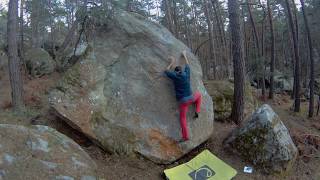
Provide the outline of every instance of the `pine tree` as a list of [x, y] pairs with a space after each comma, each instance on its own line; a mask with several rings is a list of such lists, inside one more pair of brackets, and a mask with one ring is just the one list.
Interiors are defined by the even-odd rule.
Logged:
[[20, 112], [22, 111], [24, 107], [23, 98], [23, 92], [22, 79], [20, 69], [20, 65], [18, 57], [17, 35], [18, 8], [18, 0], [10, 0], [9, 3], [8, 13], [7, 32], [8, 33], [7, 38], [8, 45], [9, 71], [10, 81], [12, 93], [12, 103], [13, 107], [16, 112]]

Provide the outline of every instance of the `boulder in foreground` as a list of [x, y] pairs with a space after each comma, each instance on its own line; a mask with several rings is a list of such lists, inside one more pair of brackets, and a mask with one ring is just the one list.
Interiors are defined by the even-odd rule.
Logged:
[[37, 125], [32, 128], [28, 128], [23, 126], [0, 124], [0, 179], [6, 180], [17, 179], [39, 179], [43, 180], [62, 179], [66, 179], [71, 180], [75, 179], [88, 180], [92, 180], [96, 179], [95, 172], [96, 165], [86, 152], [83, 151], [79, 145], [67, 137], [53, 129], [46, 126]]
[[244, 125], [240, 128], [235, 130], [225, 141], [225, 145], [227, 149], [232, 151], [238, 154], [246, 160], [251, 162], [255, 165], [261, 168], [269, 173], [284, 174], [288, 173], [292, 167], [296, 159], [297, 155], [297, 149], [291, 138], [291, 137], [287, 129], [278, 116], [272, 109], [269, 105], [265, 104], [256, 111]]
[[51, 91], [50, 98], [51, 106], [59, 116], [73, 127], [81, 131], [108, 151], [124, 154], [138, 153], [158, 163], [170, 163], [179, 158], [209, 138], [213, 131], [213, 121], [214, 117], [212, 100], [205, 88], [202, 81], [202, 70], [198, 60], [190, 51], [186, 54], [190, 59], [192, 90], [201, 92], [203, 98], [200, 118], [196, 120], [192, 119], [195, 110], [190, 106], [188, 117], [188, 125], [190, 137], [190, 141], [182, 144], [176, 143], [181, 137], [179, 118], [178, 103], [176, 102], [173, 83], [162, 74], [169, 62], [168, 57], [173, 56], [178, 58], [187, 47], [173, 36], [166, 28], [139, 15], [126, 12], [118, 11], [108, 26], [97, 27], [92, 41], [88, 43], [90, 47], [86, 54], [72, 68], [67, 71], [55, 90]]

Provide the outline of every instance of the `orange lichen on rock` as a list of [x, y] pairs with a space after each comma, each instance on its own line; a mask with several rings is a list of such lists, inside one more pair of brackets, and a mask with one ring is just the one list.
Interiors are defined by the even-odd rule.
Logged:
[[176, 141], [164, 135], [163, 133], [156, 129], [150, 129], [149, 132], [149, 139], [151, 142], [151, 144], [157, 144], [158, 146], [157, 153], [161, 155], [163, 157], [168, 157], [169, 159], [172, 157], [179, 157], [183, 155], [183, 153], [181, 149]]

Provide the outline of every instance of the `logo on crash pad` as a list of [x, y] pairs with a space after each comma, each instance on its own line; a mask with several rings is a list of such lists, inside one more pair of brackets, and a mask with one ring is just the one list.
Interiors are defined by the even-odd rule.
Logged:
[[211, 168], [206, 165], [205, 165], [201, 167], [196, 170], [192, 171], [189, 175], [192, 179], [193, 180], [207, 180], [207, 179], [212, 177], [216, 174]]

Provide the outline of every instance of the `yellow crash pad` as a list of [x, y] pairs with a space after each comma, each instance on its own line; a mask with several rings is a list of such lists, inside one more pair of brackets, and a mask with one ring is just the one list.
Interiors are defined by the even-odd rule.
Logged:
[[237, 173], [237, 171], [221, 160], [214, 155], [209, 151], [205, 150], [188, 162], [173, 168], [164, 170], [164, 172], [166, 176], [169, 180], [229, 180], [233, 178]]

